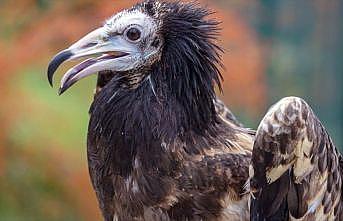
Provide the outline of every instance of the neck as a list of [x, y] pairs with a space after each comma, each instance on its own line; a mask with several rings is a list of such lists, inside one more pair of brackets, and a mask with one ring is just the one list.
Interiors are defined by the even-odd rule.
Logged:
[[[192, 90], [190, 84], [183, 80], [178, 83], [173, 82], [169, 77], [168, 73], [165, 74], [157, 73], [157, 70], [153, 70], [148, 74], [144, 74], [144, 77], [137, 87], [127, 87], [119, 80], [115, 77], [104, 85], [100, 85], [99, 89], [96, 95], [89, 114], [95, 117], [102, 126], [102, 130], [109, 131], [113, 130], [114, 126], [117, 128], [119, 124], [111, 125], [109, 121], [121, 121], [123, 129], [127, 129], [130, 123], [135, 123], [135, 120], [140, 121], [139, 128], [146, 127], [154, 127], [167, 140], [175, 139], [178, 136], [189, 133], [195, 133], [201, 135], [205, 135], [210, 130], [215, 128], [218, 121], [214, 103], [215, 96], [214, 91], [208, 93], [207, 89], [196, 89]], [[152, 125], [156, 119], [158, 125]], [[169, 132], [163, 132], [167, 126]]]
[[[182, 134], [182, 132], [193, 132], [200, 135], [205, 135], [210, 130], [214, 128], [218, 120], [213, 100], [215, 99], [214, 85], [211, 84], [209, 79], [205, 84], [202, 79], [197, 79], [198, 77], [194, 70], [185, 71], [177, 71], [178, 75], [174, 75], [174, 71], [169, 71], [170, 67], [164, 67], [161, 65], [153, 69], [149, 79], [150, 88], [147, 90], [155, 91], [156, 97], [167, 112], [176, 122], [176, 134]], [[188, 72], [194, 72], [192, 73], [186, 73]]]
[[[114, 79], [110, 82], [96, 95], [90, 111], [91, 117], [89, 128], [89, 136], [98, 141], [98, 145], [108, 149], [111, 154], [114, 169], [121, 175], [126, 176], [130, 174], [133, 168], [134, 160], [139, 155], [140, 162], [144, 162], [147, 168], [165, 167], [160, 169], [166, 171], [170, 166], [168, 156], [165, 152], [165, 145], [170, 144], [176, 140], [184, 142], [188, 142], [195, 135], [210, 139], [211, 134], [215, 134], [217, 127], [217, 117], [214, 108], [212, 97], [207, 97], [199, 91], [198, 98], [191, 100], [191, 94], [172, 93], [168, 80], [165, 76], [152, 72], [149, 77], [145, 78], [138, 88], [132, 89], [122, 87], [119, 82]], [[202, 102], [196, 102], [202, 97], [206, 97]], [[162, 76], [165, 80], [161, 80]], [[149, 158], [144, 160], [141, 158]]]

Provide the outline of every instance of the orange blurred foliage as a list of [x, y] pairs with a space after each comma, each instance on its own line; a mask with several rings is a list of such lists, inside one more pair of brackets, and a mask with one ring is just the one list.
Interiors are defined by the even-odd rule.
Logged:
[[224, 81], [223, 86], [224, 96], [224, 100], [226, 104], [240, 107], [240, 109], [248, 109], [248, 113], [255, 116], [262, 110], [266, 103], [266, 93], [264, 72], [265, 73], [266, 64], [263, 60], [262, 52], [262, 48], [259, 44], [256, 33], [235, 12], [226, 10], [224, 11], [213, 6], [218, 13], [214, 15], [222, 22], [222, 43], [225, 50], [223, 58], [223, 62], [225, 69], [223, 73]]

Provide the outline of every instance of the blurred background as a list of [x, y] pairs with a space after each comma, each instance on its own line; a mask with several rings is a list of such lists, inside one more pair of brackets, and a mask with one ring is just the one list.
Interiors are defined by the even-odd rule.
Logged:
[[[0, 175], [0, 221], [77, 221], [82, 220], [89, 221], [100, 220], [96, 200], [88, 179], [86, 152], [86, 134], [88, 119], [88, 109], [91, 102], [96, 78], [83, 80], [61, 97], [57, 97], [57, 89], [49, 87], [46, 77], [46, 66], [53, 55], [93, 29], [101, 25], [104, 19], [136, 2], [131, 0], [58, 0], [0, 0]], [[337, 145], [342, 147], [343, 141], [343, 45], [343, 2], [339, 0], [288, 1], [276, 0], [205, 0], [200, 1], [218, 12], [213, 16], [222, 21], [221, 45], [226, 49], [223, 59], [226, 68], [223, 72], [225, 81], [223, 98], [226, 103], [247, 127], [256, 128], [269, 106], [284, 96], [296, 95], [305, 98], [311, 105], [333, 137]], [[64, 72], [69, 67], [65, 67], [58, 72]]]

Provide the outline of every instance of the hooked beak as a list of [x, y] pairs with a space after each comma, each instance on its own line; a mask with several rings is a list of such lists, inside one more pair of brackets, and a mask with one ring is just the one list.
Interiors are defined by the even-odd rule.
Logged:
[[67, 71], [61, 81], [59, 92], [60, 96], [64, 92], [79, 80], [97, 72], [107, 70], [120, 70], [120, 64], [116, 64], [115, 60], [124, 57], [134, 52], [132, 47], [126, 44], [119, 35], [112, 38], [104, 40], [102, 36], [104, 32], [104, 28], [99, 28], [88, 34], [80, 40], [68, 48], [60, 52], [53, 58], [49, 64], [47, 74], [50, 85], [52, 86], [53, 78], [54, 74], [60, 65], [65, 61], [78, 59], [90, 56], [92, 57], [85, 60]]

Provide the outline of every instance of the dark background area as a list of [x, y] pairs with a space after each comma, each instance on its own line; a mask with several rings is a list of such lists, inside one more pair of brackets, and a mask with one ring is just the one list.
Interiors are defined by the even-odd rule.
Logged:
[[[91, 188], [87, 170], [86, 157], [86, 132], [88, 120], [88, 109], [91, 102], [95, 83], [95, 77], [82, 81], [61, 97], [57, 97], [57, 88], [51, 89], [46, 80], [46, 67], [51, 57], [93, 29], [101, 25], [103, 21], [114, 13], [131, 5], [136, 1], [115, 0], [111, 1], [75, 0], [0, 0], [0, 132], [0, 221], [58, 221], [99, 220], [99, 214], [94, 194]], [[218, 12], [212, 16], [222, 21], [221, 45], [226, 49], [222, 59], [225, 66], [223, 100], [247, 127], [256, 128], [269, 107], [281, 98], [290, 95], [302, 97], [309, 102], [333, 138], [338, 147], [342, 147], [343, 139], [343, 58], [343, 2], [338, 0], [289, 1], [275, 0], [246, 1], [234, 0], [205, 0], [200, 2]], [[68, 70], [67, 64], [60, 72]]]

